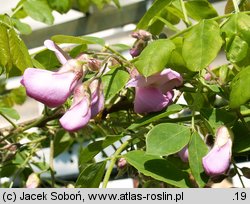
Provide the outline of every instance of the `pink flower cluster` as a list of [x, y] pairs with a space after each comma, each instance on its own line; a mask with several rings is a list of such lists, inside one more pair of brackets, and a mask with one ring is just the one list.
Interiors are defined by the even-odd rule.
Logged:
[[74, 97], [72, 106], [66, 112], [59, 121], [64, 129], [71, 131], [75, 131], [80, 129], [86, 125], [90, 119], [94, 117], [103, 109], [104, 103], [104, 98], [100, 81], [98, 80], [94, 80], [87, 86], [82, 83], [82, 78], [86, 75], [87, 69], [84, 63], [88, 63], [87, 57], [84, 62], [82, 59], [71, 59], [70, 56], [59, 47], [51, 40], [46, 40], [44, 44], [50, 50], [54, 51], [59, 60], [62, 64], [62, 66], [58, 71], [54, 72], [51, 71], [33, 68], [27, 68], [24, 73], [22, 78], [21, 83], [26, 89], [27, 95], [52, 108], [62, 105], [71, 95], [73, 92]]
[[[65, 103], [65, 102], [73, 93], [73, 102], [71, 106], [59, 120], [63, 128], [69, 131], [75, 131], [80, 129], [88, 123], [90, 119], [96, 116], [104, 107], [104, 97], [102, 87], [102, 85], [98, 79], [90, 80], [82, 84], [82, 79], [86, 74], [88, 70], [96, 71], [97, 67], [91, 65], [100, 63], [88, 58], [88, 56], [83, 54], [75, 59], [70, 58], [70, 56], [59, 47], [52, 40], [46, 40], [44, 44], [50, 50], [54, 51], [62, 66], [59, 70], [54, 72], [35, 68], [27, 68], [24, 73], [21, 82], [26, 89], [27, 95], [33, 98], [51, 108], [57, 107]], [[137, 70], [134, 70], [134, 74], [130, 81], [127, 83], [127, 87], [135, 87], [135, 94], [134, 109], [136, 113], [145, 113], [161, 111], [164, 108], [171, 104], [174, 96], [173, 88], [180, 86], [183, 82], [183, 80], [180, 74], [170, 69], [164, 69], [164, 70], [146, 78], [139, 74]], [[144, 36], [147, 41], [150, 36], [146, 36], [145, 33], [138, 33], [139, 37]]]

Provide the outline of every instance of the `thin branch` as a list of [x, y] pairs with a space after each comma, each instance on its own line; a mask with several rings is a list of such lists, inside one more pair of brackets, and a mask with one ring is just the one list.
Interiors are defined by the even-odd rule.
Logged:
[[117, 150], [114, 154], [112, 158], [111, 159], [110, 164], [108, 168], [104, 177], [102, 188], [106, 188], [112, 172], [113, 168], [120, 153], [126, 148], [129, 143], [129, 141], [127, 141], [123, 143]]
[[0, 115], [5, 119], [12, 125], [14, 129], [18, 128], [18, 126], [11, 120], [1, 112], [0, 111]]

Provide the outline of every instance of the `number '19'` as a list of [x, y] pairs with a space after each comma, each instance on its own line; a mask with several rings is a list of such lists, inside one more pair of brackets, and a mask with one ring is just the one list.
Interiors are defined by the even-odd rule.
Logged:
[[246, 200], [246, 193], [244, 192], [237, 192], [235, 193], [236, 199], [237, 200]]

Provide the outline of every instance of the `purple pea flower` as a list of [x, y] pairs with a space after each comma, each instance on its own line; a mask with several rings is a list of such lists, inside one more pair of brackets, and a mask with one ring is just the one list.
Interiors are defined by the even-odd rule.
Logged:
[[55, 52], [59, 60], [63, 65], [58, 71], [54, 72], [46, 70], [39, 69], [33, 68], [27, 68], [25, 71], [21, 80], [21, 84], [26, 88], [27, 95], [35, 99], [40, 102], [41, 102], [50, 107], [56, 107], [63, 104], [71, 94], [76, 86], [78, 81], [81, 79], [84, 74], [82, 68], [82, 62], [78, 60], [74, 59], [70, 59], [70, 57], [64, 52], [52, 41], [46, 39], [45, 44], [47, 47]]
[[104, 96], [102, 88], [102, 85], [100, 81], [98, 80], [93, 80], [90, 84], [89, 86], [91, 94], [91, 118], [94, 118], [104, 107]]
[[104, 97], [102, 91], [100, 82], [97, 80], [92, 81], [89, 86], [90, 92], [90, 94], [86, 86], [81, 84], [77, 85], [77, 86], [74, 91], [74, 98], [73, 103], [69, 110], [67, 110], [65, 114], [59, 120], [63, 128], [71, 132], [76, 131], [86, 126], [90, 119], [93, 118], [103, 109], [104, 105]]
[[174, 96], [173, 88], [180, 86], [182, 84], [183, 80], [180, 74], [170, 69], [165, 69], [161, 72], [148, 77], [147, 78], [143, 76], [138, 74], [131, 79], [127, 84], [127, 87], [135, 87], [135, 92], [134, 111], [137, 113], [145, 113], [161, 111], [164, 108], [171, 104]]
[[80, 84], [74, 89], [74, 97], [73, 102], [70, 108], [66, 112], [59, 120], [59, 121], [63, 128], [71, 132], [76, 131], [80, 129], [86, 125], [89, 121], [91, 117], [90, 100], [90, 96], [84, 85]]
[[206, 156], [202, 158], [202, 161], [203, 167], [207, 175], [213, 176], [217, 176], [225, 173], [228, 169], [230, 165], [231, 159], [232, 143], [233, 137], [233, 133], [226, 126], [222, 126], [217, 130], [215, 143], [213, 147], [210, 151]]

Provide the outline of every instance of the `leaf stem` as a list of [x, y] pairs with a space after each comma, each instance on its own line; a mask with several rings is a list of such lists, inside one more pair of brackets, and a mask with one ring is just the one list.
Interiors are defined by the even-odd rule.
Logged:
[[12, 18], [17, 12], [23, 8], [23, 5], [22, 4], [20, 5], [15, 9], [11, 15]]
[[49, 162], [51, 177], [51, 187], [54, 188], [55, 186], [55, 178], [54, 163], [54, 135], [51, 134], [50, 137], [50, 151]]
[[113, 49], [107, 45], [105, 45], [104, 48], [110, 51], [121, 58], [122, 59], [126, 61], [128, 60], [120, 53]]
[[249, 132], [250, 130], [250, 128], [244, 118], [244, 117], [239, 110], [236, 110], [236, 113], [239, 118], [244, 126], [248, 129]]
[[[195, 25], [191, 25], [191, 26], [183, 30], [182, 31], [175, 34], [169, 37], [170, 40], [171, 38], [171, 40], [187, 32], [193, 28], [196, 24]], [[210, 19], [211, 20], [215, 20], [215, 21], [225, 18], [229, 17], [235, 14], [236, 13], [229, 13], [231, 14], [227, 14], [220, 16], [215, 17]], [[241, 12], [245, 14], [250, 14], [250, 11], [244, 11], [246, 12]]]
[[6, 116], [1, 112], [0, 111], [0, 115], [10, 123], [14, 128], [15, 129], [19, 128], [18, 127], [15, 123]]
[[238, 0], [232, 0], [233, 2], [234, 8], [236, 13], [239, 13], [240, 12], [238, 4]]
[[127, 141], [123, 143], [116, 151], [111, 159], [110, 164], [106, 172], [104, 177], [103, 182], [102, 188], [106, 188], [111, 174], [114, 166], [119, 155], [126, 147], [129, 143], [129, 141]]
[[238, 172], [238, 168], [235, 162], [236, 161], [232, 161], [232, 163], [236, 172], [236, 173], [238, 176], [243, 188], [245, 188], [244, 181], [243, 183], [242, 177], [239, 171]]
[[184, 17], [184, 22], [188, 28], [189, 27], [192, 25], [192, 24], [188, 17], [186, 8], [185, 7], [184, 1], [183, 0], [179, 0], [181, 7]]
[[10, 184], [9, 188], [12, 188], [14, 183], [16, 179], [19, 175], [24, 169], [26, 165], [27, 165], [33, 156], [33, 155], [37, 150], [37, 146], [38, 148], [39, 144], [37, 144], [32, 148], [30, 153], [22, 164], [18, 169], [13, 177], [12, 182]]

